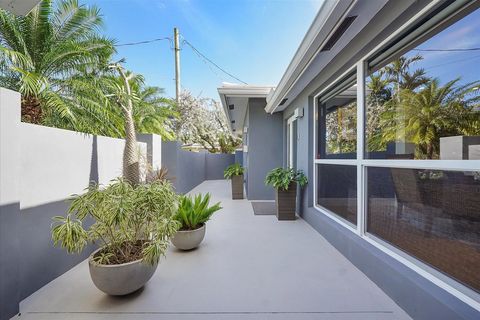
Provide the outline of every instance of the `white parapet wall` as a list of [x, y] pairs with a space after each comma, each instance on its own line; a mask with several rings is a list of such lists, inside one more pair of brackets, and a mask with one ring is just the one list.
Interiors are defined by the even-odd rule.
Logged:
[[[20, 140], [19, 164], [20, 164], [18, 176], [20, 180], [20, 205], [21, 209], [65, 199], [71, 195], [80, 193], [93, 181], [102, 184], [107, 184], [112, 180], [122, 175], [122, 160], [124, 144], [124, 140], [100, 136], [96, 136], [65, 130], [24, 123], [21, 123], [19, 128]], [[142, 160], [146, 158], [146, 143], [138, 143]]]
[[[68, 255], [60, 249], [53, 247], [50, 232], [53, 216], [65, 214], [68, 209], [68, 200], [72, 194], [80, 194], [93, 181], [104, 185], [122, 175], [122, 167], [124, 140], [107, 137], [95, 136], [71, 131], [20, 122], [21, 98], [19, 93], [0, 87], [0, 280], [0, 320], [8, 319], [18, 312], [19, 302], [26, 297], [66, 271], [88, 256], [94, 247], [90, 246], [79, 255]], [[145, 139], [138, 143], [140, 161], [155, 161], [148, 165], [141, 163], [140, 168], [160, 167], [161, 139], [154, 135], [142, 135]]]
[[19, 188], [20, 180], [18, 176], [18, 160], [20, 147], [19, 142], [20, 108], [20, 94], [10, 90], [0, 88], [0, 205], [5, 205], [19, 202]]

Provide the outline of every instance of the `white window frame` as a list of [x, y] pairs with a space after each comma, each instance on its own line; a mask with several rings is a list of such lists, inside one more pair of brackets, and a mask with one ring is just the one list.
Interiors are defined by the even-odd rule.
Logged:
[[294, 115], [287, 119], [287, 160], [287, 167], [289, 168], [293, 168], [294, 158], [294, 149], [293, 147], [296, 140], [296, 138], [294, 135], [294, 130], [292, 130], [294, 125], [294, 120], [295, 122], [298, 118]]
[[[425, 278], [458, 298], [480, 312], [480, 294], [443, 273], [432, 268], [413, 256], [402, 251], [374, 236], [366, 232], [366, 184], [366, 172], [368, 167], [377, 167], [444, 170], [449, 171], [480, 171], [480, 160], [387, 160], [365, 159], [364, 149], [365, 129], [365, 88], [367, 72], [367, 61], [388, 42], [399, 35], [426, 13], [427, 13], [442, 0], [435, 0], [424, 8], [354, 65], [339, 76], [337, 81], [356, 71], [357, 97], [357, 159], [317, 159], [317, 133], [318, 129], [316, 121], [319, 106], [318, 101], [323, 94], [342, 83], [335, 81], [331, 83], [313, 97], [314, 106], [313, 127], [313, 168], [314, 208], [318, 211], [357, 235], [380, 250], [416, 272]], [[357, 222], [356, 226], [327, 209], [317, 204], [317, 183], [318, 175], [317, 168], [318, 164], [348, 165], [357, 167]]]

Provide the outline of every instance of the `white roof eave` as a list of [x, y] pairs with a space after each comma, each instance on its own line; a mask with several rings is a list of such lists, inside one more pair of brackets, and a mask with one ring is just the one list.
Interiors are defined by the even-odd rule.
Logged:
[[291, 98], [284, 105], [280, 106], [280, 102], [285, 98], [295, 83], [302, 75], [328, 38], [334, 26], [332, 26], [333, 17], [346, 11], [354, 5], [357, 0], [325, 0], [296, 52], [282, 77], [274, 93], [269, 98], [265, 110], [268, 114], [281, 111], [289, 105]]
[[0, 0], [0, 8], [1, 8], [12, 13], [17, 16], [24, 16], [28, 14], [41, 0]]

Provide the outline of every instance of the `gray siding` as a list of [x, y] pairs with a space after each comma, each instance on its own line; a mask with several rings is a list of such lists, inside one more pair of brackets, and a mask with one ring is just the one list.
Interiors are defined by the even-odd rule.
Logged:
[[248, 174], [247, 187], [249, 200], [274, 200], [274, 192], [273, 188], [269, 186], [265, 186], [264, 181], [266, 175], [271, 169], [282, 166], [283, 162], [282, 158], [283, 142], [282, 136], [283, 124], [282, 114], [274, 114], [272, 115], [265, 113], [264, 108], [266, 104], [265, 99], [255, 98], [250, 98], [248, 107], [249, 115], [248, 144], [248, 153], [247, 168]]

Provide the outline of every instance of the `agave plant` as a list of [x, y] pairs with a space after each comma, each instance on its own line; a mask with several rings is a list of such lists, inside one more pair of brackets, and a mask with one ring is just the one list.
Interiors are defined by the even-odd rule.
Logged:
[[209, 206], [210, 200], [210, 194], [208, 193], [204, 195], [199, 194], [192, 198], [191, 196], [183, 196], [181, 197], [177, 213], [174, 218], [182, 224], [180, 230], [194, 230], [199, 228], [208, 221], [215, 212], [221, 209], [220, 202], [217, 203], [212, 206]]
[[[70, 253], [77, 253], [82, 251], [88, 243], [95, 243], [99, 242], [102, 248], [94, 258], [94, 261], [100, 264], [119, 264], [139, 260], [149, 264], [156, 264], [165, 253], [170, 239], [180, 227], [180, 223], [174, 218], [177, 208], [178, 197], [174, 191], [170, 182], [163, 180], [134, 186], [124, 179], [118, 179], [104, 188], [92, 183], [85, 194], [73, 196], [70, 208], [66, 216], [58, 216], [53, 218], [52, 231], [52, 237], [54, 245], [62, 247]], [[94, 223], [87, 228], [83, 228], [85, 219], [93, 219]]]

